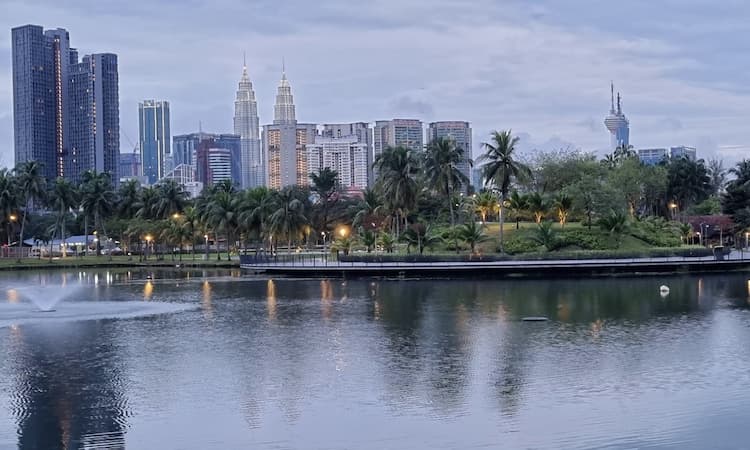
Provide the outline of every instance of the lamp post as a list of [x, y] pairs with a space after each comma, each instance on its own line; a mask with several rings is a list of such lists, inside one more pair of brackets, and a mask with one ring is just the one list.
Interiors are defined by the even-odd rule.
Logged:
[[147, 243], [146, 248], [146, 258], [144, 259], [148, 260], [149, 255], [151, 251], [151, 245], [153, 238], [150, 234], [148, 235], [146, 235], [145, 238]]
[[10, 248], [11, 244], [11, 239], [12, 231], [14, 227], [14, 225], [17, 219], [17, 217], [14, 213], [9, 216], [10, 225], [11, 223], [10, 229], [9, 229], [7, 238], [8, 242], [8, 248]]
[[745, 232], [745, 248], [748, 248], [748, 239], [750, 236], [750, 232]]
[[322, 230], [321, 234], [323, 241], [323, 252], [324, 260], [327, 264], [327, 253], [326, 236], [326, 232]]
[[204, 258], [207, 262], [208, 258], [208, 234], [204, 234], [205, 246], [204, 244], [205, 256]]
[[678, 205], [674, 202], [670, 202], [668, 206], [669, 206], [671, 213], [672, 219], [673, 221], [676, 220], [676, 210]]

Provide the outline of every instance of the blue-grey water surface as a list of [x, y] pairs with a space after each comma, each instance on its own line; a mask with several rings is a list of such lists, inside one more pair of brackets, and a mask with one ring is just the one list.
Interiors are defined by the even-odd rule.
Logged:
[[[237, 271], [156, 271], [151, 282], [146, 271], [79, 271], [0, 275], [0, 284], [84, 283], [87, 287], [65, 301], [105, 305], [115, 300], [184, 303], [197, 308], [140, 317], [29, 323], [0, 327], [0, 449], [329, 449], [618, 448], [750, 448], [750, 382], [750, 274], [574, 280], [300, 280], [241, 277]], [[2, 292], [4, 305], [23, 303], [12, 291]], [[539, 323], [521, 322], [524, 316], [548, 316], [551, 321]], [[670, 296], [660, 297], [661, 284], [670, 286]]]

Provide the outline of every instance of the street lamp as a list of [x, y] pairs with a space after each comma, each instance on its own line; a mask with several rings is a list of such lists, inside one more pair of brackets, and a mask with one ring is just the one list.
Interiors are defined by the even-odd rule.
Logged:
[[748, 246], [748, 239], [750, 236], [750, 232], [745, 232], [745, 248], [749, 247]]
[[678, 205], [674, 202], [670, 202], [668, 206], [669, 206], [671, 212], [672, 218], [672, 220], [675, 220], [676, 216], [676, 210]]
[[174, 213], [172, 216], [172, 217], [174, 220], [178, 220], [180, 218], [180, 214], [178, 213]]
[[208, 234], [204, 234], [205, 246], [204, 244], [205, 256], [205, 260], [208, 260]]
[[[9, 232], [8, 231], [7, 242], [9, 248], [11, 245], [11, 237], [13, 226], [11, 226]], [[17, 219], [17, 217], [14, 213], [9, 216], [9, 221], [14, 224]]]
[[146, 258], [147, 260], [151, 250], [151, 243], [153, 239], [153, 237], [149, 234], [148, 233], [145, 237], [147, 243], [146, 250]]

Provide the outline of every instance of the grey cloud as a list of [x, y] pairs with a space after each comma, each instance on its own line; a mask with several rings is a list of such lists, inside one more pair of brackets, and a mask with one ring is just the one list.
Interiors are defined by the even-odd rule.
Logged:
[[419, 100], [407, 95], [404, 95], [391, 101], [389, 105], [394, 114], [399, 115], [405, 115], [416, 114], [425, 118], [430, 118], [433, 116], [434, 110], [433, 106], [429, 103], [425, 101]]

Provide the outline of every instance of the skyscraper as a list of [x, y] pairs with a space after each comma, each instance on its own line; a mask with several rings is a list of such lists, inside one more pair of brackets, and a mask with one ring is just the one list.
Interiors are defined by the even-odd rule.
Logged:
[[142, 175], [147, 178], [149, 184], [153, 184], [163, 177], [172, 168], [167, 166], [168, 159], [174, 161], [171, 151], [170, 124], [170, 110], [168, 101], [146, 100], [139, 104], [139, 126], [140, 146], [142, 158]]
[[84, 57], [82, 61], [78, 62], [78, 52], [70, 46], [69, 33], [63, 29], [45, 30], [39, 25], [26, 25], [12, 29], [14, 133], [15, 163], [33, 160], [42, 163], [44, 176], [49, 179], [61, 176], [76, 181], [85, 170], [96, 170], [111, 173], [113, 182], [117, 183], [119, 143], [119, 108], [117, 58], [115, 54], [97, 54]]
[[[230, 168], [231, 178], [234, 184], [239, 186], [241, 182], [241, 139], [239, 135], [233, 134], [220, 134], [201, 132], [174, 136], [173, 141], [173, 150], [175, 157], [175, 167], [182, 165], [191, 165], [196, 167], [196, 180], [210, 185], [207, 181], [208, 177], [207, 149], [217, 149], [228, 150], [230, 157]], [[199, 152], [203, 149], [203, 155]]]
[[261, 145], [259, 135], [259, 121], [257, 109], [257, 103], [253, 87], [248, 75], [246, 64], [243, 60], [243, 71], [236, 95], [234, 122], [234, 133], [241, 137], [241, 187], [250, 188], [261, 186], [265, 184], [264, 158], [261, 152]]
[[372, 169], [373, 155], [373, 130], [369, 123], [363, 122], [353, 122], [355, 123], [331, 124], [324, 124], [321, 136], [328, 138], [340, 138], [350, 136], [356, 136], [358, 143], [366, 145], [366, 150], [367, 186], [371, 187], [373, 183]]
[[614, 86], [612, 82], [611, 87], [611, 106], [609, 114], [605, 119], [604, 123], [611, 135], [611, 149], [614, 150], [620, 147], [629, 147], [629, 122], [628, 120], [622, 111], [621, 104], [621, 97], [618, 91], [617, 96], [616, 108], [615, 110], [615, 104]]
[[82, 173], [93, 170], [110, 174], [112, 181], [115, 186], [119, 181], [119, 119], [118, 64], [116, 55], [107, 53], [84, 56], [81, 63], [71, 64], [69, 78], [70, 82], [69, 97], [70, 148], [65, 159], [65, 177], [74, 181], [80, 181]]
[[[453, 139], [457, 147], [463, 149], [464, 153], [464, 157], [457, 168], [471, 181], [471, 166], [470, 161], [472, 158], [472, 130], [469, 122], [457, 121], [442, 121], [440, 122], [433, 122], [429, 124], [428, 131], [428, 144], [434, 140], [441, 138], [446, 138]], [[463, 187], [464, 192], [468, 190], [468, 185]]]
[[267, 181], [267, 186], [277, 189], [287, 186], [294, 185], [307, 186], [309, 181], [306, 146], [315, 142], [317, 127], [313, 124], [301, 124], [296, 122], [296, 115], [291, 88], [284, 70], [277, 92], [273, 124], [263, 126], [263, 149], [266, 160], [265, 164]]

